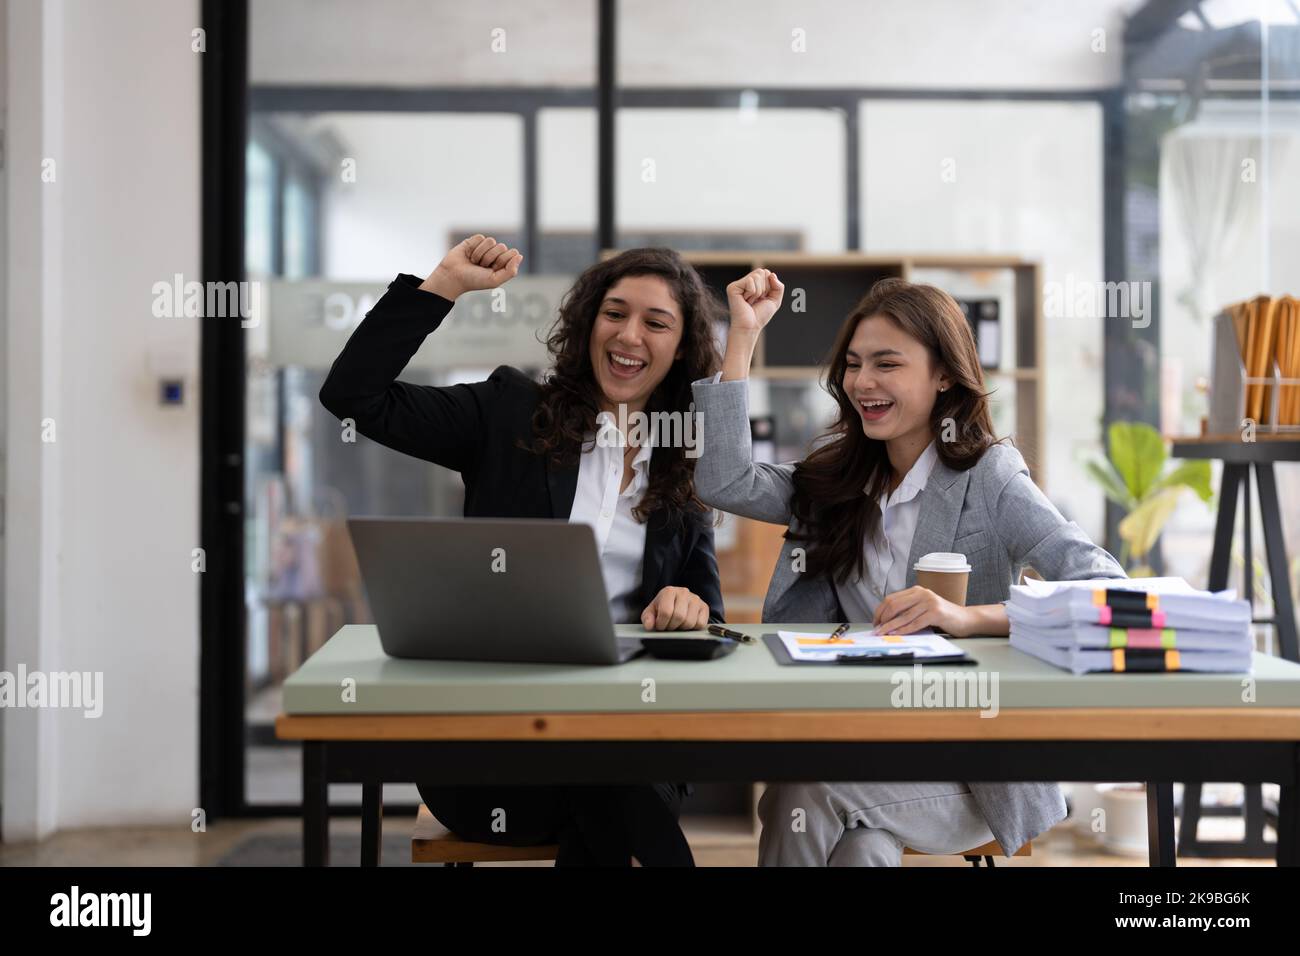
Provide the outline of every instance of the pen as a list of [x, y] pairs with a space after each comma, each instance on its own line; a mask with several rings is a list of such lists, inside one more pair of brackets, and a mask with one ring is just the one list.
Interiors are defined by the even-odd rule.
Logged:
[[838, 641], [840, 637], [846, 633], [851, 625], [847, 622], [844, 622], [835, 629], [830, 636], [829, 641], [834, 642]]
[[752, 643], [754, 639], [749, 635], [726, 627], [721, 624], [710, 623], [707, 627], [708, 632], [715, 636], [724, 637], [739, 641], [743, 643]]

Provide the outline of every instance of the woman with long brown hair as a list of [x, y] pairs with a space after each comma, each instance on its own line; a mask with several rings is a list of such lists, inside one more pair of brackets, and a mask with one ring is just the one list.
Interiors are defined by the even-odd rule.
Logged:
[[[713, 329], [721, 312], [697, 272], [670, 249], [633, 249], [583, 271], [565, 297], [547, 343], [554, 364], [540, 383], [516, 369], [501, 365], [485, 381], [440, 388], [395, 380], [463, 292], [498, 288], [517, 274], [523, 255], [490, 237], [476, 234], [455, 246], [425, 280], [401, 273], [350, 337], [319, 393], [323, 405], [340, 419], [354, 419], [358, 432], [386, 446], [457, 471], [465, 481], [465, 516], [564, 519], [593, 527], [614, 623], [641, 622], [648, 630], [693, 629], [724, 618], [709, 512], [693, 491], [695, 452], [681, 441], [656, 442], [660, 432], [635, 426], [656, 414], [690, 415], [692, 380], [715, 373], [719, 363]], [[421, 784], [420, 793], [434, 815], [463, 839], [518, 845], [559, 843], [558, 864], [691, 864], [691, 853], [675, 820], [686, 785], [669, 784], [617, 787], [449, 787]]]
[[[751, 454], [746, 382], [757, 336], [780, 306], [785, 288], [774, 272], [760, 268], [727, 287], [731, 326], [721, 373], [694, 385], [696, 405], [702, 414], [703, 450], [695, 473], [698, 495], [712, 506], [751, 518], [788, 525], [784, 547], [765, 598], [764, 622], [862, 622], [884, 633], [907, 634], [928, 626], [956, 637], [1009, 633], [1005, 602], [1022, 569], [1032, 567], [1049, 581], [1125, 576], [1118, 563], [1057, 510], [1034, 484], [1018, 450], [994, 435], [973, 334], [957, 302], [940, 289], [890, 278], [877, 283], [846, 319], [831, 350], [824, 383], [839, 411], [825, 437], [803, 461], [777, 465], [754, 463]], [[1056, 783], [941, 783], [783, 783], [768, 788], [761, 802], [761, 865], [899, 865], [904, 846], [935, 853], [961, 852], [996, 838], [1006, 856], [1065, 816], [1064, 800]], [[915, 565], [922, 556], [936, 552], [963, 555], [971, 567], [965, 606], [916, 584]]]

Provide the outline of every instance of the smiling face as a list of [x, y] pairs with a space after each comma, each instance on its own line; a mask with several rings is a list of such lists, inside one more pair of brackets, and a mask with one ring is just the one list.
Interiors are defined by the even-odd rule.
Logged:
[[931, 440], [930, 418], [938, 391], [950, 384], [947, 375], [935, 367], [928, 349], [901, 329], [894, 321], [883, 315], [874, 315], [860, 321], [848, 345], [843, 382], [844, 392], [855, 405], [864, 433], [871, 439], [890, 441], [902, 438]]
[[601, 409], [617, 414], [617, 405], [626, 405], [629, 413], [643, 410], [649, 397], [668, 374], [674, 360], [679, 357], [684, 325], [682, 311], [666, 281], [658, 276], [625, 276], [607, 290], [599, 307], [590, 338], [590, 360], [602, 398]]

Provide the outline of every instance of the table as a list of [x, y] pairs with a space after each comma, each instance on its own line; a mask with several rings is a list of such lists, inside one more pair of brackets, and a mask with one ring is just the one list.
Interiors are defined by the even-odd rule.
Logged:
[[[1245, 675], [1155, 674], [1069, 674], [1013, 649], [1005, 638], [971, 638], [960, 641], [979, 666], [931, 665], [945, 675], [983, 672], [988, 689], [996, 685], [997, 716], [982, 717], [976, 707], [894, 707], [890, 696], [915, 669], [851, 666], [778, 666], [761, 641], [743, 645], [728, 657], [705, 663], [642, 658], [614, 667], [399, 660], [384, 656], [374, 625], [347, 625], [286, 681], [276, 736], [303, 742], [304, 864], [328, 865], [328, 782], [362, 784], [362, 864], [378, 865], [383, 782], [435, 781], [445, 784], [588, 784], [641, 782], [657, 779], [736, 782], [822, 780], [1147, 781], [1152, 865], [1174, 864], [1172, 786], [1174, 780], [1219, 779], [1280, 783], [1278, 864], [1300, 864], [1300, 824], [1296, 788], [1300, 770], [1300, 665], [1257, 653], [1254, 660], [1253, 702], [1242, 701]], [[731, 625], [756, 637], [777, 627], [770, 624]], [[830, 624], [793, 624], [784, 626], [828, 634]], [[645, 634], [639, 626], [619, 626], [620, 636]]]
[[[1222, 590], [1228, 587], [1229, 566], [1239, 495], [1244, 498], [1243, 555], [1251, 555], [1252, 547], [1250, 472], [1253, 466], [1259, 491], [1259, 504], [1265, 541], [1266, 562], [1273, 593], [1275, 616], [1272, 620], [1256, 619], [1256, 623], [1272, 623], [1276, 629], [1281, 656], [1291, 661], [1300, 661], [1295, 610], [1290, 589], [1290, 576], [1274, 469], [1274, 462], [1300, 461], [1300, 439], [1261, 437], [1257, 441], [1245, 442], [1238, 436], [1183, 437], [1174, 439], [1170, 453], [1173, 458], [1222, 460], [1223, 467], [1208, 585], [1209, 590]], [[1253, 565], [1249, 559], [1243, 561], [1243, 589], [1239, 596], [1253, 603]]]
[[[1295, 613], [1290, 587], [1290, 576], [1273, 463], [1281, 461], [1300, 461], [1300, 439], [1259, 434], [1254, 442], [1243, 441], [1240, 434], [1175, 437], [1170, 454], [1175, 458], [1222, 460], [1223, 467], [1207, 588], [1215, 592], [1229, 587], [1230, 558], [1239, 500], [1243, 499], [1243, 555], [1252, 555], [1251, 469], [1255, 472], [1265, 544], [1267, 570], [1272, 585], [1275, 613], [1272, 619], [1253, 617], [1253, 623], [1273, 624], [1282, 658], [1300, 662]], [[1264, 837], [1265, 811], [1259, 786], [1247, 786], [1241, 810], [1245, 827], [1242, 841], [1203, 841], [1197, 836], [1201, 814], [1235, 813], [1236, 807], [1201, 809], [1202, 782], [1198, 780], [1185, 783], [1179, 852], [1187, 856], [1210, 857], [1239, 856], [1262, 857], [1269, 853]], [[1254, 606], [1254, 561], [1244, 561], [1241, 596]]]

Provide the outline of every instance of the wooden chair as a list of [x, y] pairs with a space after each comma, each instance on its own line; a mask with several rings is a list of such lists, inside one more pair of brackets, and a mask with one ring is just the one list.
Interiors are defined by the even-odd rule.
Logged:
[[558, 845], [524, 846], [520, 847], [470, 842], [461, 840], [440, 824], [425, 805], [420, 804], [412, 840], [411, 858], [413, 863], [441, 863], [445, 866], [472, 866], [477, 862], [508, 862], [554, 860], [558, 851]]
[[[558, 850], [556, 844], [518, 847], [462, 841], [439, 823], [425, 805], [420, 804], [412, 840], [411, 859], [413, 863], [440, 863], [446, 866], [472, 866], [477, 862], [512, 862], [554, 860]], [[997, 842], [990, 842], [959, 854], [975, 867], [979, 867], [982, 858], [986, 867], [994, 867], [994, 858], [1003, 852]], [[1014, 856], [1031, 856], [1031, 845], [1026, 843]], [[905, 848], [904, 855], [928, 855], [911, 848]]]
[[[985, 866], [991, 868], [995, 866], [995, 857], [1002, 855], [1002, 848], [995, 840], [963, 852], [959, 854], [974, 867], [978, 868], [982, 857]], [[1027, 857], [1032, 855], [1032, 843], [1026, 843], [1015, 852], [1014, 857]], [[906, 846], [904, 850], [904, 855], [930, 855]]]

